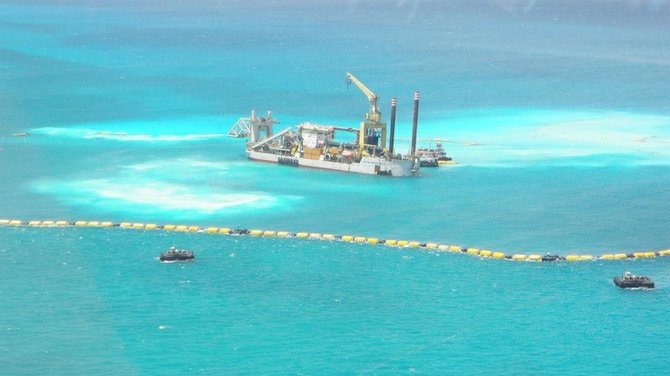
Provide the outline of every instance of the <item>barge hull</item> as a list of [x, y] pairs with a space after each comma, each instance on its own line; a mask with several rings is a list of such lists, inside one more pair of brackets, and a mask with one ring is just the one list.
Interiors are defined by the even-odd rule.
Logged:
[[247, 153], [249, 159], [258, 161], [312, 168], [345, 172], [349, 172], [372, 175], [385, 175], [399, 177], [410, 176], [414, 175], [412, 168], [412, 162], [408, 160], [390, 160], [374, 157], [362, 157], [360, 162], [346, 163], [329, 161], [299, 157], [294, 157], [269, 153], [248, 150]]

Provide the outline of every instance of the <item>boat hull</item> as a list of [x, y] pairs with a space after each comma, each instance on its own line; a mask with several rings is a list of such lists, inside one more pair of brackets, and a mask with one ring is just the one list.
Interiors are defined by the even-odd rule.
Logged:
[[412, 169], [412, 162], [407, 160], [388, 160], [383, 158], [373, 157], [365, 157], [361, 158], [360, 162], [346, 163], [316, 159], [289, 156], [251, 150], [247, 150], [248, 159], [259, 161], [295, 166], [337, 171], [374, 175], [383, 175], [399, 177], [411, 176], [416, 174]]
[[184, 262], [193, 261], [194, 257], [193, 256], [187, 257], [176, 257], [162, 256], [159, 258], [160, 262], [168, 262], [166, 263], [173, 262]]
[[189, 251], [169, 251], [161, 254], [159, 258], [160, 262], [179, 262], [190, 261], [194, 260], [194, 256], [193, 252]]
[[654, 282], [648, 279], [640, 280], [642, 279], [627, 279], [619, 277], [614, 277], [614, 284], [620, 288], [648, 288], [646, 289], [654, 288], [655, 286]]

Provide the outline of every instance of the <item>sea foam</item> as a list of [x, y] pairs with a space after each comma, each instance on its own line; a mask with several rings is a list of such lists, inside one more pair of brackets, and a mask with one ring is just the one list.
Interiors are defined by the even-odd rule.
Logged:
[[49, 137], [88, 140], [100, 139], [114, 141], [139, 142], [189, 142], [220, 138], [227, 136], [221, 131], [226, 129], [228, 123], [233, 124], [232, 118], [205, 117], [194, 117], [192, 118], [183, 118], [159, 120], [134, 120], [111, 122], [101, 122], [69, 125], [60, 127], [44, 127], [31, 129], [30, 133]]
[[[154, 160], [126, 166], [111, 175], [68, 180], [53, 179], [36, 181], [32, 185], [33, 190], [40, 193], [52, 195], [67, 204], [79, 206], [92, 206], [99, 210], [110, 212], [127, 212], [162, 213], [169, 218], [172, 215], [209, 216], [215, 214], [237, 213], [271, 208], [278, 209], [300, 198], [300, 196], [279, 195], [265, 191], [255, 191], [234, 186], [235, 180], [240, 178], [239, 173], [227, 177], [230, 167], [225, 163], [213, 162], [196, 159], [183, 158], [172, 160]], [[204, 183], [206, 179], [218, 174], [222, 175], [220, 185], [212, 186]]]

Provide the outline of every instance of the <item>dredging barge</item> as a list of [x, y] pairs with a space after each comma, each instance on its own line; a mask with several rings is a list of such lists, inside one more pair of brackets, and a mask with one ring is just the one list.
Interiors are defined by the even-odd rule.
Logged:
[[[377, 106], [378, 96], [350, 73], [346, 73], [347, 83], [354, 83], [367, 97], [370, 103], [370, 109], [361, 123], [359, 129], [328, 125], [313, 124], [308, 122], [274, 133], [274, 126], [279, 122], [273, 118], [271, 110], [265, 117], [258, 117], [253, 110], [250, 118], [241, 118], [227, 134], [232, 137], [248, 137], [246, 151], [248, 158], [252, 160], [286, 165], [374, 175], [401, 177], [418, 175], [420, 163], [416, 153], [416, 133], [418, 116], [419, 92], [414, 92], [414, 114], [411, 152], [407, 158], [395, 153], [393, 149], [397, 100], [391, 99], [391, 124], [388, 149], [386, 144], [387, 136], [387, 124], [381, 121], [381, 113]], [[353, 142], [346, 142], [336, 138], [337, 132], [348, 133]]]

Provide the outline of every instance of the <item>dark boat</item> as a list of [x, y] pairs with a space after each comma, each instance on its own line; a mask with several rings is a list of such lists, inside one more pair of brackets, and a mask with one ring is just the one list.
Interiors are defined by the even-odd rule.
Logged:
[[558, 255], [552, 254], [547, 253], [547, 254], [543, 256], [541, 260], [544, 262], [547, 262], [560, 260], [564, 259], [562, 257]]
[[649, 277], [643, 276], [638, 276], [634, 275], [629, 272], [625, 272], [623, 276], [614, 278], [614, 283], [620, 288], [654, 288], [655, 286], [654, 282]]
[[436, 167], [439, 165], [437, 159], [429, 157], [420, 157], [419, 159], [420, 167]]
[[160, 255], [160, 261], [163, 262], [189, 261], [191, 261], [194, 259], [194, 255], [192, 251], [175, 249], [175, 247], [171, 247], [168, 251], [164, 252]]

